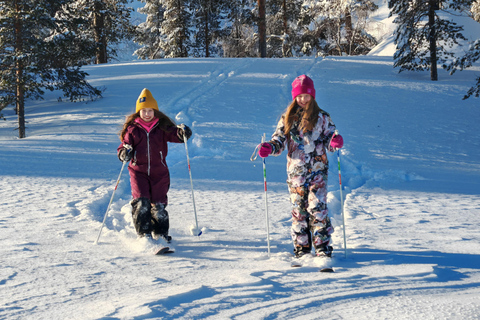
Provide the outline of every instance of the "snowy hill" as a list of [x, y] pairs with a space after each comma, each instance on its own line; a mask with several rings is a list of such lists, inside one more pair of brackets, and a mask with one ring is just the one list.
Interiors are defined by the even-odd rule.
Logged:
[[[379, 43], [376, 47], [372, 49], [368, 55], [379, 56], [388, 56], [393, 57], [396, 50], [396, 46], [394, 42], [394, 33], [397, 25], [393, 23], [395, 16], [389, 17], [388, 1], [384, 0], [379, 0], [374, 2], [380, 7], [374, 12], [370, 18], [370, 23], [369, 28], [367, 31], [375, 37]], [[439, 11], [436, 13], [439, 14], [441, 18], [450, 21], [454, 21], [458, 26], [462, 26], [464, 31], [462, 33], [468, 41], [460, 42], [462, 45], [454, 49], [450, 48], [446, 49], [456, 53], [457, 57], [461, 57], [468, 48], [470, 43], [478, 39], [480, 34], [480, 24], [471, 18], [466, 16], [466, 13]]]
[[[480, 133], [477, 128], [480, 112], [478, 99], [460, 100], [480, 70], [478, 66], [451, 76], [440, 70], [439, 82], [428, 81], [429, 73], [397, 73], [392, 67], [391, 57], [366, 57], [311, 59], [183, 59], [124, 63], [87, 67], [92, 84], [105, 87], [104, 99], [91, 103], [58, 103], [56, 94], [48, 94], [45, 101], [31, 102], [26, 106], [27, 139], [16, 139], [15, 114], [4, 109], [8, 121], [0, 121], [0, 190], [0, 244], [0, 319], [478, 319], [480, 315], [480, 231]], [[292, 268], [288, 193], [285, 181], [285, 155], [266, 159], [272, 256], [267, 255], [262, 164], [248, 160], [264, 131], [269, 137], [290, 99], [291, 80], [304, 72], [315, 80], [319, 104], [330, 113], [346, 143], [341, 155], [345, 202], [348, 257], [344, 255], [336, 155], [330, 155], [329, 206], [335, 224], [333, 274], [318, 273], [323, 260], [305, 259], [303, 268]], [[188, 232], [194, 218], [184, 145], [170, 145], [168, 160], [172, 179], [169, 201], [174, 254], [167, 256], [152, 256], [149, 245], [136, 238], [129, 211], [130, 192], [128, 173], [124, 171], [98, 245], [94, 244], [121, 166], [116, 156], [117, 136], [125, 116], [133, 111], [136, 97], [145, 86], [151, 90], [165, 113], [193, 128], [189, 149], [199, 224], [204, 233], [196, 238]]]

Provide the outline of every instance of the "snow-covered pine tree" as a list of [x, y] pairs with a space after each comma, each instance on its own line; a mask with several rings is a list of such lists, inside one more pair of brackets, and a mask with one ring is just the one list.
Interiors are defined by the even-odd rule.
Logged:
[[474, 20], [475, 20], [480, 23], [480, 0], [476, 0], [475, 2], [474, 0], [471, 6], [471, 12]]
[[377, 42], [374, 37], [366, 32], [369, 21], [369, 15], [379, 8], [372, 0], [348, 0], [344, 10], [345, 18], [345, 35], [346, 45], [345, 50], [347, 55], [360, 55], [368, 53], [371, 49], [377, 45]]
[[[471, 46], [469, 50], [465, 56], [464, 55], [465, 61], [469, 61], [468, 64], [465, 64], [464, 68], [471, 66], [475, 62], [479, 60], [480, 60], [480, 39], [477, 39]], [[478, 98], [480, 95], [480, 75], [476, 80], [476, 84], [469, 89], [463, 99], [466, 99], [472, 96], [474, 96]]]
[[457, 44], [459, 39], [466, 40], [462, 34], [463, 28], [452, 21], [444, 19], [437, 14], [438, 9], [446, 11], [450, 8], [441, 0], [389, 0], [390, 16], [396, 15], [394, 21], [397, 25], [394, 35], [397, 50], [394, 55], [394, 67], [400, 67], [399, 73], [405, 70], [417, 71], [430, 70], [431, 80], [438, 81], [437, 63], [445, 63], [447, 59], [453, 57], [454, 53], [447, 50]]
[[94, 39], [96, 43], [96, 49], [95, 56], [92, 58], [96, 64], [105, 63], [109, 62], [117, 56], [117, 45], [126, 40], [133, 39], [135, 28], [130, 21], [130, 14], [133, 9], [128, 6], [129, 0], [74, 0], [75, 5], [81, 13], [81, 17], [87, 18], [89, 22], [88, 28], [79, 36]]
[[164, 52], [166, 58], [185, 57], [189, 57], [189, 50], [191, 46], [190, 32], [191, 20], [191, 15], [187, 7], [187, 1], [183, 0], [160, 0], [165, 10], [164, 17], [160, 32], [165, 36], [161, 43], [162, 43], [161, 47]]
[[165, 36], [161, 32], [162, 23], [164, 22], [164, 14], [165, 10], [161, 0], [142, 0], [145, 4], [144, 8], [139, 8], [139, 12], [146, 15], [146, 21], [138, 25], [135, 38], [135, 42], [143, 46], [133, 53], [142, 59], [150, 59], [163, 58], [165, 55], [162, 49], [162, 44], [165, 40]]
[[16, 0], [12, 1], [0, 1], [0, 110], [9, 105], [14, 105], [18, 116], [19, 138], [25, 138], [25, 102], [29, 99], [37, 99], [42, 98], [45, 89], [50, 90], [60, 89], [71, 100], [77, 100], [86, 96], [93, 100], [101, 95], [101, 91], [91, 86], [84, 78], [88, 75], [80, 69], [84, 55], [78, 52], [78, 48], [89, 48], [89, 41], [84, 42], [77, 36], [85, 22], [76, 13], [75, 8], [69, 0], [58, 2], [43, 0]]
[[[457, 70], [463, 70], [472, 66], [476, 61], [480, 60], [480, 37], [474, 41], [470, 45], [468, 49], [462, 57], [452, 60], [454, 61], [448, 65], [444, 66], [447, 70], [450, 70], [450, 74], [452, 74]], [[470, 5], [470, 9], [471, 15], [473, 19], [480, 23], [480, 0], [464, 3], [464, 7]], [[472, 96], [479, 97], [480, 95], [480, 76], [475, 80], [477, 81], [475, 85], [467, 91], [467, 93], [462, 99], [466, 99]]]
[[258, 40], [255, 36], [255, 25], [254, 21], [253, 10], [255, 7], [255, 0], [234, 0], [228, 1], [227, 14], [227, 22], [225, 26], [225, 34], [221, 40], [222, 48], [225, 57], [254, 57], [258, 56], [257, 50]]
[[192, 12], [192, 25], [196, 31], [193, 35], [192, 43], [193, 45], [193, 55], [199, 57], [208, 57], [221, 53], [221, 46], [218, 40], [223, 37], [226, 31], [223, 27], [227, 16], [227, 6], [228, 0], [190, 0], [189, 3], [190, 12]]
[[366, 32], [369, 14], [376, 10], [378, 7], [372, 0], [340, 0], [324, 1], [304, 0], [302, 16], [309, 16], [313, 23], [305, 32], [303, 52], [307, 53], [314, 49], [324, 55], [356, 55], [365, 54], [371, 50], [377, 43], [373, 36]]
[[301, 47], [301, 35], [302, 28], [306, 20], [300, 16], [301, 10], [302, 0], [271, 0], [266, 3], [266, 8], [267, 45], [267, 57], [289, 57], [293, 56], [294, 52], [298, 52]]

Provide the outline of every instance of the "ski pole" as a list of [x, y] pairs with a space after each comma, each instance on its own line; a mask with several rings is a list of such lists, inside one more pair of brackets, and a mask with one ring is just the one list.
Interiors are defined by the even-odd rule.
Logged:
[[[338, 148], [336, 149], [337, 153], [338, 167], [340, 196], [341, 212], [343, 223], [343, 232], [344, 244], [345, 258], [347, 258], [347, 248], [346, 239], [345, 220], [344, 210], [343, 197], [343, 188], [341, 176], [341, 166], [339, 149]], [[336, 130], [334, 135], [338, 135], [338, 131]]]
[[[266, 168], [266, 158], [262, 158], [263, 166], [264, 187], [265, 197], [265, 216], [266, 222], [267, 240], [268, 256], [270, 259], [270, 244], [269, 223], [268, 205], [267, 194], [267, 189]], [[254, 161], [256, 158], [257, 151], [258, 149], [258, 145], [257, 148], [255, 148], [254, 152], [249, 160]], [[262, 143], [264, 143], [266, 139], [266, 134], [264, 133], [262, 137]]]
[[111, 206], [114, 197], [115, 191], [116, 191], [121, 178], [122, 173], [124, 169], [125, 165], [128, 161], [124, 161], [121, 168], [119, 175], [116, 182], [115, 187], [113, 192], [109, 203], [107, 207], [106, 213], [105, 213], [103, 221], [96, 240], [94, 243], [94, 244], [98, 244], [100, 236], [106, 220], [110, 206]]
[[[267, 188], [266, 169], [266, 158], [263, 158], [263, 172], [264, 182], [265, 202], [265, 209], [266, 225], [267, 237], [268, 257], [270, 257], [270, 243], [269, 224], [268, 204], [267, 197]], [[262, 138], [262, 143], [265, 142], [266, 134], [265, 136], [265, 132]]]
[[183, 135], [185, 147], [187, 160], [188, 167], [190, 179], [192, 195], [193, 206], [195, 219], [195, 229], [194, 233], [199, 237], [202, 233], [201, 229], [199, 232], [198, 227], [198, 223], [196, 209], [194, 193], [193, 182], [191, 170], [189, 154], [188, 151], [187, 138], [184, 131]]

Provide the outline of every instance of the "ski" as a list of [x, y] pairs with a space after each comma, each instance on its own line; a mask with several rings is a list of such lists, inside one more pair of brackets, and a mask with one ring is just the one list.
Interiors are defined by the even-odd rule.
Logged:
[[[291, 266], [292, 268], [296, 268], [303, 267], [303, 265], [302, 261], [298, 257], [294, 257], [294, 258], [291, 262]], [[332, 273], [336, 271], [332, 268], [334, 267], [325, 266], [323, 266], [319, 268], [318, 271], [324, 273]], [[310, 264], [308, 263], [307, 264], [310, 268]]]
[[[318, 269], [319, 272], [326, 273], [333, 273], [335, 272], [333, 268], [329, 267], [324, 267], [326, 268], [322, 268]], [[297, 262], [292, 262], [291, 267], [294, 268], [299, 268], [303, 265]]]
[[291, 263], [291, 267], [298, 268], [298, 267], [302, 267], [302, 264], [298, 262], [294, 261]]
[[174, 253], [174, 250], [172, 250], [168, 247], [163, 247], [156, 249], [154, 252], [155, 255], [162, 255], [172, 253]]

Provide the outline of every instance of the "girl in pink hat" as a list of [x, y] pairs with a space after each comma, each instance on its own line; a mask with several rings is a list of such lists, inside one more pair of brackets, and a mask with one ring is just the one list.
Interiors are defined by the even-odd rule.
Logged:
[[119, 159], [123, 162], [130, 161], [129, 168], [132, 197], [132, 213], [134, 225], [138, 235], [157, 238], [161, 237], [169, 241], [169, 216], [166, 210], [167, 202], [167, 194], [170, 184], [170, 177], [166, 159], [168, 151], [167, 142], [182, 143], [192, 135], [191, 129], [184, 125], [177, 125], [167, 116], [159, 110], [157, 102], [148, 89], [143, 89], [136, 102], [136, 112], [127, 117], [120, 135], [121, 143], [117, 150]]
[[311, 252], [313, 246], [317, 256], [332, 257], [331, 235], [334, 230], [331, 224], [327, 208], [327, 192], [328, 162], [326, 150], [333, 152], [343, 146], [343, 138], [339, 135], [335, 135], [335, 126], [328, 113], [320, 109], [315, 99], [315, 90], [313, 80], [304, 74], [294, 80], [292, 84], [292, 102], [282, 116], [270, 141], [262, 143], [259, 147], [259, 157], [278, 156], [287, 148], [287, 179], [292, 207], [292, 223], [291, 234], [294, 246], [294, 253], [298, 257]]

